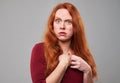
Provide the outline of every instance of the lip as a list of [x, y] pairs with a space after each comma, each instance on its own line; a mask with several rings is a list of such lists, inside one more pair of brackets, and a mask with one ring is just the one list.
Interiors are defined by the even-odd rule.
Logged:
[[63, 36], [66, 35], [66, 32], [59, 32], [59, 35]]

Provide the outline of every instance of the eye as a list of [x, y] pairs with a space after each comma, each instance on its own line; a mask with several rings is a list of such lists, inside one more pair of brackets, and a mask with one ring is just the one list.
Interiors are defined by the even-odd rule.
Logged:
[[71, 25], [72, 23], [72, 21], [71, 20], [67, 20], [64, 22], [68, 25]]
[[61, 19], [58, 18], [58, 19], [53, 20], [57, 23], [57, 24], [61, 22]]

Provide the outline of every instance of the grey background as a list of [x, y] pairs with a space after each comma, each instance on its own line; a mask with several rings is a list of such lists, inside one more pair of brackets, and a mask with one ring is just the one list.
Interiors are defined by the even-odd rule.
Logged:
[[[30, 71], [29, 66], [30, 68], [30, 60], [32, 47], [38, 42], [42, 41], [42, 38], [45, 30], [45, 26], [50, 13], [51, 13], [52, 9], [56, 4], [60, 2], [64, 2], [65, 0], [34, 0], [0, 0], [0, 83], [32, 83], [31, 80]], [[119, 73], [120, 67], [120, 43], [120, 36], [119, 38], [120, 32], [119, 34], [120, 28], [120, 0], [69, 0], [68, 1], [73, 3], [78, 9], [81, 14], [85, 26], [87, 37], [88, 42], [95, 59], [96, 62], [99, 75], [99, 80], [94, 82], [97, 83], [119, 83], [120, 81], [120, 71]]]

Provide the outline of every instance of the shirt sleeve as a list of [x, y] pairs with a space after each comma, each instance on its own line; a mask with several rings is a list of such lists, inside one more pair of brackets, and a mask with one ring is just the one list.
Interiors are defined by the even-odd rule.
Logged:
[[46, 62], [45, 61], [43, 48], [43, 44], [37, 44], [33, 47], [32, 51], [30, 64], [30, 68], [32, 81], [34, 83], [46, 83], [45, 76]]

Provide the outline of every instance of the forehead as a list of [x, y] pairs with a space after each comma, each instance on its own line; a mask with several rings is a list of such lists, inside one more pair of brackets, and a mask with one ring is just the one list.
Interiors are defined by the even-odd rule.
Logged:
[[55, 17], [66, 19], [72, 19], [71, 15], [70, 14], [67, 9], [58, 9], [56, 12]]

